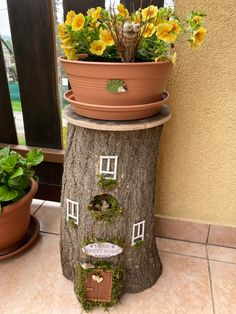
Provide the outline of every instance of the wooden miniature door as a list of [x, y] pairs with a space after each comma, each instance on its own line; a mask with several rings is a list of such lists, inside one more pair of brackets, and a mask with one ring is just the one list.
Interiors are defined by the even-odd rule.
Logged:
[[98, 301], [107, 302], [111, 302], [112, 279], [112, 275], [111, 271], [97, 271], [89, 274], [88, 275], [86, 282], [86, 296], [87, 300]]

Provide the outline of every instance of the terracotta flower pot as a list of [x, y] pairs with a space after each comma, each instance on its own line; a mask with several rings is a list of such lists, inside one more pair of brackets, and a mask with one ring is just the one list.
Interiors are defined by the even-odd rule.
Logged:
[[64, 98], [69, 102], [72, 110], [76, 113], [83, 116], [100, 120], [133, 120], [146, 118], [154, 115], [158, 113], [161, 109], [161, 108], [166, 102], [169, 96], [167, 92], [162, 93], [162, 99], [157, 102], [139, 105], [112, 105], [114, 104], [108, 105], [99, 105], [89, 104], [78, 102], [74, 99], [74, 95], [71, 89], [64, 94]]
[[[166, 88], [167, 81], [173, 65], [170, 61], [156, 62], [124, 63], [100, 62], [76, 61], [68, 60], [63, 57], [58, 58], [62, 63], [67, 74], [76, 101], [83, 104], [117, 106], [121, 106], [140, 105], [154, 103], [162, 99], [162, 95]], [[123, 80], [123, 87], [116, 93], [110, 91], [108, 87], [110, 81]]]
[[23, 197], [19, 200], [12, 204], [3, 207], [3, 211], [0, 217], [0, 253], [3, 254], [11, 251], [15, 249], [21, 245], [27, 232], [29, 226], [30, 220], [30, 212], [32, 200], [38, 189], [38, 183], [31, 178], [31, 188], [29, 192]]

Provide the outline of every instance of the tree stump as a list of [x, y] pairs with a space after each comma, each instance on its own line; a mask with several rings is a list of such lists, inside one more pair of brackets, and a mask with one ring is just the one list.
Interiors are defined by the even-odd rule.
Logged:
[[[124, 122], [117, 122], [99, 121], [82, 117], [74, 114], [68, 105], [64, 110], [64, 117], [69, 121], [68, 126], [61, 201], [61, 236], [60, 243], [62, 268], [64, 276], [74, 281], [76, 294], [80, 301], [105, 302], [113, 304], [113, 286], [117, 277], [122, 282], [117, 286], [121, 292], [137, 293], [151, 287], [161, 275], [162, 267], [156, 246], [153, 228], [154, 222], [154, 203], [156, 187], [156, 179], [157, 157], [160, 137], [163, 124], [170, 119], [170, 115], [167, 107], [163, 107], [162, 111], [156, 116], [143, 120]], [[90, 297], [91, 291], [97, 289], [89, 286], [94, 279], [94, 284], [109, 290], [104, 292], [104, 296]], [[105, 179], [105, 183], [117, 183], [110, 191], [98, 185], [101, 179]], [[114, 277], [118, 273], [113, 271], [113, 276], [108, 276], [108, 271], [120, 270], [119, 276]], [[105, 272], [107, 277], [112, 277], [109, 289], [109, 280], [105, 278]], [[114, 180], [107, 180], [108, 176], [113, 177]], [[93, 253], [87, 250], [89, 246]], [[119, 254], [117, 249], [123, 250]], [[106, 256], [99, 257], [102, 253]], [[98, 289], [100, 294], [103, 289]], [[106, 299], [105, 295], [111, 295]], [[92, 256], [96, 253], [98, 257]]]

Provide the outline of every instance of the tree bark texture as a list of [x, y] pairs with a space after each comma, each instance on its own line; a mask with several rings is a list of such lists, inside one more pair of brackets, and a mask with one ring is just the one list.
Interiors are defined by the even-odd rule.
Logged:
[[[154, 202], [156, 187], [156, 179], [157, 157], [162, 125], [144, 130], [123, 132], [119, 131], [114, 132], [94, 130], [81, 127], [68, 123], [67, 148], [65, 154], [64, 173], [63, 178], [61, 204], [61, 236], [60, 243], [63, 274], [68, 278], [76, 283], [75, 272], [75, 267], [84, 256], [81, 248], [84, 240], [94, 238], [107, 242], [111, 239], [118, 239], [124, 242], [126, 246], [121, 254], [105, 259], [115, 265], [120, 265], [124, 270], [123, 292], [137, 293], [154, 285], [161, 273], [162, 269], [161, 263], [156, 246], [153, 228], [154, 220]], [[93, 197], [103, 193], [102, 189], [98, 186], [99, 165], [101, 156], [118, 156], [117, 178], [119, 186], [114, 190], [107, 192], [115, 197], [123, 209], [123, 215], [118, 216], [112, 224], [95, 220], [87, 208]], [[67, 198], [79, 203], [79, 223], [77, 229], [69, 229], [66, 217], [66, 202]], [[144, 241], [141, 246], [131, 246], [132, 240], [133, 224], [145, 220], [145, 226]], [[89, 257], [90, 262], [95, 263], [98, 259], [93, 257]]]

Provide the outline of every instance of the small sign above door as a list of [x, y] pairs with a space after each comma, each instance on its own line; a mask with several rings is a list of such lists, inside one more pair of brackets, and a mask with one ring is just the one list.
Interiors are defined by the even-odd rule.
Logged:
[[87, 245], [82, 248], [82, 251], [88, 255], [91, 256], [99, 258], [106, 258], [118, 255], [118, 254], [122, 253], [123, 249], [119, 246], [112, 243], [106, 242], [102, 242], [98, 243], [91, 243]]

